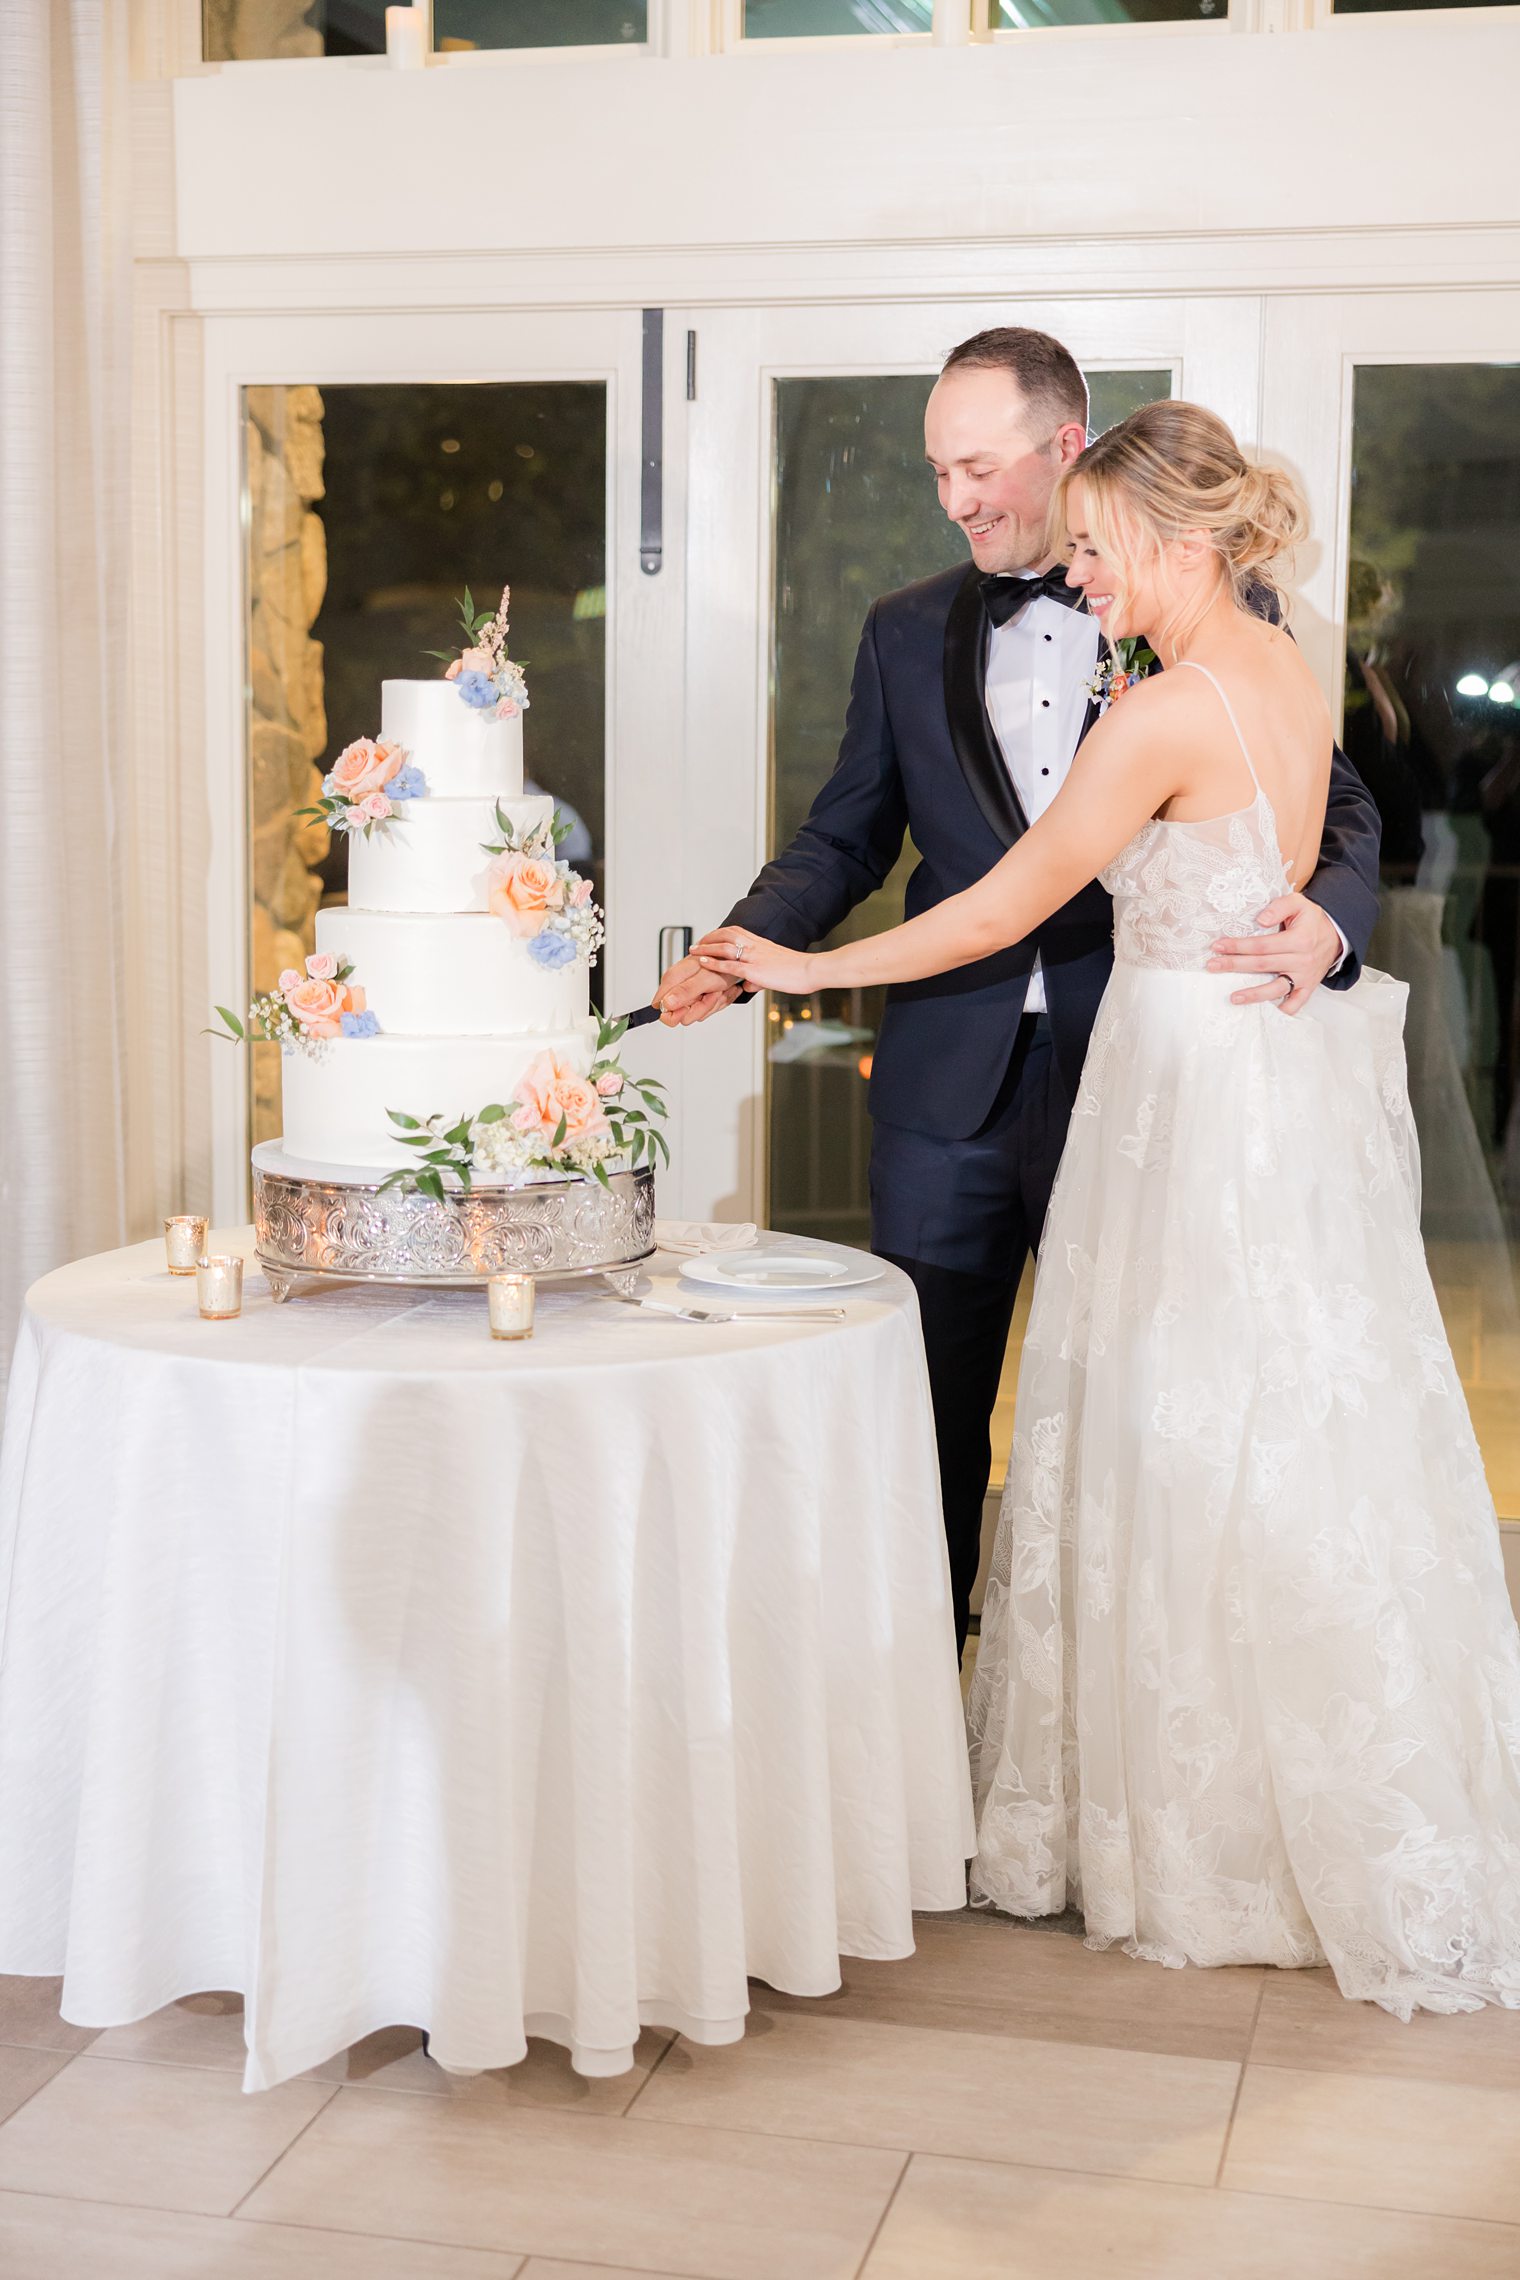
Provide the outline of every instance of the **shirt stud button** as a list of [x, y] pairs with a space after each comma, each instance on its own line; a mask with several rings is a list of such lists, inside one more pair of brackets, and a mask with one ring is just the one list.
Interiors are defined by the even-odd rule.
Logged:
[[1041, 700], [1043, 710], [1044, 709], [1049, 709], [1050, 704], [1050, 700], [1046, 699]]

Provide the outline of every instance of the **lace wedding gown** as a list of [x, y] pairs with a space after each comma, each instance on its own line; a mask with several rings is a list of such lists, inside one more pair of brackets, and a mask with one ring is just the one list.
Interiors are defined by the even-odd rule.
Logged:
[[1237, 978], [1203, 971], [1215, 938], [1255, 931], [1257, 912], [1287, 884], [1273, 813], [1241, 738], [1256, 798], [1216, 822], [1148, 823], [1103, 876], [1115, 902], [1115, 969], [1099, 1013], [1046, 1226], [1021, 1372], [1015, 1438], [969, 1707], [979, 1827], [972, 1896], [1022, 1916], [1081, 1907], [1089, 1942], [1169, 1964], [1332, 1964], [1342, 1991], [1399, 2013], [1520, 2004], [1520, 1647], [1506, 1592], [1494, 1509], [1424, 1259], [1402, 1044], [1405, 987], [1369, 970], [1346, 992], [1319, 991], [1299, 1016], [1228, 1003]]

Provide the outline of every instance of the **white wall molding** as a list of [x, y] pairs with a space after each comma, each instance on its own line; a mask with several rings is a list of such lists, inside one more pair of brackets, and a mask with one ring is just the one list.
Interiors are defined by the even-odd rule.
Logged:
[[633, 71], [573, 60], [411, 73], [286, 64], [239, 66], [175, 82], [179, 251], [189, 257], [534, 248], [986, 243], [1317, 228], [1453, 225], [1515, 219], [1512, 90], [1520, 70], [1520, 26], [1507, 18], [1490, 26], [1383, 23], [1380, 38], [1349, 41], [1325, 32], [1123, 40], [1019, 39], [1009, 46], [807, 52], [658, 58]]
[[354, 313], [666, 305], [715, 307], [823, 303], [838, 305], [1070, 293], [1215, 294], [1411, 289], [1444, 291], [1520, 282], [1520, 222], [1349, 230], [1334, 224], [1294, 231], [1159, 233], [1145, 236], [919, 242], [624, 249], [605, 246], [549, 251], [199, 257], [187, 263], [192, 307], [205, 314], [251, 314], [340, 309]]

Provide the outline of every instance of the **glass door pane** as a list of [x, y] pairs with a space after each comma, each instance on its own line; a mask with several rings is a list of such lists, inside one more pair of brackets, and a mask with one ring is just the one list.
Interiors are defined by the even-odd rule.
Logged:
[[[771, 851], [789, 841], [835, 761], [861, 623], [873, 597], [968, 559], [965, 541], [940, 510], [923, 451], [923, 410], [932, 379], [919, 374], [784, 378], [775, 383], [776, 485], [773, 614], [773, 755]], [[866, 1081], [882, 1002], [880, 991], [855, 991], [767, 1004], [770, 1224], [776, 1228], [859, 1244], [868, 1241]], [[1137, 405], [1172, 393], [1170, 368], [1089, 372], [1092, 428], [1098, 433]], [[910, 845], [885, 888], [856, 910], [833, 940], [854, 939], [897, 922], [915, 854]]]
[[926, 33], [932, 29], [933, 0], [744, 0], [743, 33], [750, 39]]
[[202, 0], [203, 54], [207, 61], [242, 60], [304, 56], [349, 56], [385, 53], [385, 0], [307, 0], [286, 0], [284, 5], [271, 6], [268, 0]]
[[[378, 734], [383, 679], [431, 677], [443, 669], [427, 652], [455, 645], [455, 599], [467, 585], [484, 607], [511, 583], [511, 649], [527, 670], [532, 705], [524, 730], [530, 788], [554, 794], [573, 829], [561, 852], [592, 879], [605, 904], [605, 665], [608, 390], [600, 380], [470, 384], [383, 382], [350, 385], [249, 387], [243, 391], [248, 585], [250, 981], [261, 992], [313, 950], [315, 910], [346, 900], [347, 841], [298, 818], [338, 753], [355, 738]], [[251, 1119], [255, 1142], [281, 1130], [279, 1050], [254, 1046]]]
[[434, 42], [441, 52], [591, 45], [629, 45], [647, 41], [648, 0], [433, 0]]
[[1344, 742], [1378, 803], [1383, 823], [1383, 905], [1370, 960], [1407, 983], [1406, 1050], [1423, 1170], [1423, 1225], [1430, 1264], [1501, 1515], [1520, 1519], [1520, 1341], [1515, 1278], [1520, 1217], [1520, 1089], [1516, 1078], [1520, 1005], [1520, 368], [1473, 363], [1360, 365], [1355, 372]]
[[[203, 56], [209, 61], [318, 56], [384, 55], [386, 0], [278, 0], [202, 0]], [[648, 0], [433, 0], [434, 46], [443, 53], [481, 50], [644, 43], [648, 38]]]
[[1169, 22], [1224, 22], [1228, 15], [1228, 0], [1001, 0], [993, 21], [1002, 28], [1015, 29], [1100, 25], [1151, 24]]

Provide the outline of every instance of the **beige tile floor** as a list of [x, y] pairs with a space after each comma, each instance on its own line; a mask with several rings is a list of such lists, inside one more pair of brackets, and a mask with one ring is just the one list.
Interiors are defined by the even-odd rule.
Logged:
[[235, 1997], [196, 1996], [135, 2025], [92, 2035], [59, 2021], [55, 1984], [0, 1978], [0, 2274], [7, 2280], [644, 2280], [1158, 2280], [1515, 2280], [1520, 2271], [1520, 2012], [1398, 2022], [1340, 1998], [1326, 1973], [1169, 1972], [1084, 1948], [1071, 1923], [1031, 1928], [971, 1913], [918, 1920], [918, 1953], [903, 1964], [847, 1962], [837, 1996], [805, 2002], [756, 1986], [746, 2041], [711, 2051], [659, 2032], [644, 2035], [635, 2072], [614, 2082], [583, 2083], [554, 2046], [536, 2044], [522, 2067], [466, 2081], [443, 2075], [408, 2028], [378, 2035], [293, 2084], [250, 2098], [238, 2086], [242, 2031]]

